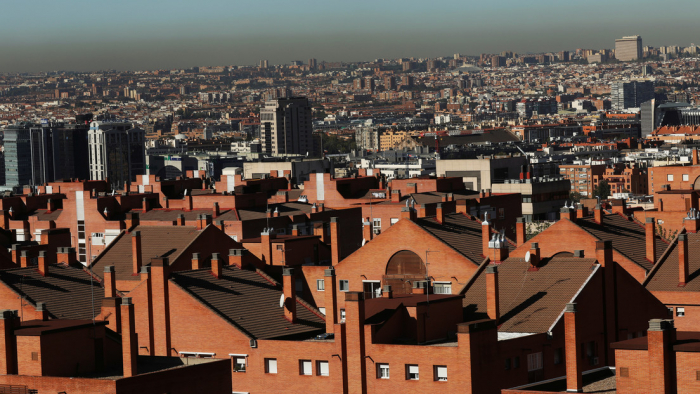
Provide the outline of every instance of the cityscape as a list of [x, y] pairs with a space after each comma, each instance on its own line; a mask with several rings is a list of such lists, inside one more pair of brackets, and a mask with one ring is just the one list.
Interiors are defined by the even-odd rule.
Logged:
[[[514, 44], [513, 49], [428, 56], [418, 41], [413, 56], [347, 60], [319, 45], [317, 55], [282, 58], [273, 48], [254, 62], [181, 66], [154, 47], [152, 55], [172, 68], [144, 67], [151, 60], [134, 47], [134, 63], [99, 69], [80, 57], [74, 70], [59, 68], [59, 51], [39, 62], [0, 64], [0, 394], [269, 393], [348, 393], [434, 392], [487, 394], [600, 393], [700, 393], [700, 50], [688, 32], [685, 45], [625, 27], [626, 32], [605, 38], [607, 44], [565, 49], [566, 41], [545, 52]], [[277, 25], [265, 33], [286, 43], [303, 29], [284, 35]], [[237, 15], [242, 20], [259, 6], [252, 5]], [[250, 50], [241, 60], [263, 52]], [[376, 53], [369, 41], [365, 54]], [[23, 38], [31, 48], [32, 32]]]

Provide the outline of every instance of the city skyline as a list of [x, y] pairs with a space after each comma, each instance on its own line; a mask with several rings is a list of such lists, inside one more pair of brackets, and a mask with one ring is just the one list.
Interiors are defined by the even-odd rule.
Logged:
[[[188, 3], [155, 1], [145, 4], [128, 1], [109, 6], [81, 1], [72, 2], [73, 7], [40, 1], [41, 10], [52, 18], [12, 18], [0, 26], [0, 33], [6, 38], [0, 45], [0, 72], [28, 72], [62, 70], [81, 71], [109, 69], [138, 70], [184, 68], [203, 65], [253, 65], [260, 59], [268, 59], [271, 64], [284, 64], [296, 59], [315, 58], [328, 61], [363, 61], [381, 58], [445, 56], [454, 53], [473, 55], [505, 51], [526, 52], [553, 52], [578, 48], [614, 48], [614, 39], [629, 35], [642, 35], [645, 45], [689, 45], [697, 28], [692, 21], [693, 10], [700, 11], [700, 4], [686, 0], [676, 0], [674, 6], [647, 11], [658, 4], [648, 1], [606, 3], [596, 0], [584, 8], [542, 0], [525, 4], [510, 0], [498, 4], [466, 4], [450, 1], [428, 4], [414, 3], [405, 8], [393, 1], [378, 4], [364, 1], [354, 3], [352, 8], [306, 0], [296, 2], [292, 10], [277, 1], [242, 5], [216, 1], [202, 2], [194, 13]], [[37, 2], [30, 5], [12, 1], [4, 5], [9, 15], [30, 15], [36, 12]], [[658, 29], [672, 23], [674, 29]], [[679, 7], [686, 10], [679, 16], [676, 11]]]

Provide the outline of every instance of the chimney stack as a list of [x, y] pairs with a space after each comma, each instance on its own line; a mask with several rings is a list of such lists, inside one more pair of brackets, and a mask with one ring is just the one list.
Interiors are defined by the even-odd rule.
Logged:
[[675, 392], [676, 384], [676, 372], [675, 353], [672, 347], [676, 341], [676, 331], [673, 320], [653, 319], [649, 321], [649, 328], [647, 334], [647, 340], [649, 375], [648, 381], [650, 385], [649, 390], [650, 393], [670, 393]]
[[212, 273], [216, 278], [220, 278], [222, 274], [223, 263], [220, 259], [220, 257], [219, 253], [212, 253], [211, 260], [211, 267]]
[[366, 218], [366, 219], [363, 224], [363, 237], [366, 242], [372, 241], [373, 237], [373, 228], [372, 223], [370, 220], [370, 218]]
[[509, 246], [506, 240], [504, 235], [500, 233], [494, 233], [492, 237], [488, 244], [489, 248], [489, 252], [488, 256], [493, 264], [499, 264], [505, 260], [509, 257]]
[[570, 221], [575, 221], [576, 217], [576, 214], [574, 210], [569, 208], [561, 208], [560, 211], [560, 219], [567, 219]]
[[124, 297], [121, 304], [122, 328], [121, 332], [122, 334], [123, 371], [123, 377], [130, 377], [137, 374], [138, 341], [136, 332], [135, 331], [135, 323], [134, 306], [131, 301], [131, 297]]
[[594, 212], [594, 219], [597, 224], [602, 224], [603, 222], [603, 210], [601, 204], [597, 204], [595, 207]]
[[579, 203], [577, 205], [576, 203], [576, 208], [577, 212], [576, 217], [579, 219], [583, 218], [587, 216], [588, 216], [588, 211], [586, 207], [583, 204]]
[[48, 310], [47, 310], [44, 302], [37, 302], [36, 305], [36, 309], [37, 315], [40, 315], [39, 319], [43, 321], [47, 321], [49, 319]]
[[442, 203], [437, 203], [436, 210], [436, 219], [438, 223], [443, 224], [445, 219], [445, 214]]
[[656, 263], [656, 248], [655, 225], [655, 218], [646, 218], [645, 228], [646, 242], [646, 256], [647, 260], [654, 264]]
[[142, 243], [140, 231], [134, 231], [132, 234], [132, 256], [133, 268], [132, 275], [139, 275], [142, 264]]
[[392, 190], [391, 193], [391, 201], [394, 203], [399, 203], [401, 200], [401, 191], [399, 190]]
[[537, 270], [539, 269], [540, 261], [540, 250], [539, 246], [537, 242], [533, 242], [531, 243], [530, 254], [530, 270]]
[[519, 247], [526, 242], [526, 222], [524, 218], [523, 217], [519, 217], [517, 218], [516, 219], [516, 243], [517, 247]]
[[192, 255], [191, 263], [192, 269], [193, 270], [198, 270], [202, 268], [201, 263], [202, 263], [200, 259], [200, 253], [194, 252]]
[[144, 212], [148, 212], [150, 209], [150, 203], [148, 199], [149, 198], [144, 197], [142, 200], [142, 208]]
[[216, 220], [215, 225], [218, 228], [223, 232], [225, 232], [225, 224], [224, 220], [219, 219], [221, 220]]
[[341, 258], [341, 253], [340, 236], [339, 232], [340, 228], [339, 223], [339, 217], [331, 217], [330, 227], [331, 231], [331, 249], [332, 265], [335, 266], [340, 262]]
[[177, 217], [177, 225], [180, 226], [185, 226], [185, 219], [184, 214], [178, 214]]
[[213, 205], [213, 209], [212, 213], [213, 217], [217, 217], [220, 215], [220, 211], [218, 202], [214, 202]]
[[0, 374], [5, 375], [10, 375], [17, 374], [17, 343], [14, 331], [15, 327], [19, 325], [17, 311], [9, 310], [0, 311], [0, 334], [3, 338], [0, 338]]
[[38, 256], [38, 269], [39, 273], [43, 276], [45, 276], [48, 274], [49, 270], [48, 262], [46, 260], [46, 256], [47, 252], [44, 250], [40, 250]]
[[416, 214], [415, 210], [410, 207], [402, 207], [401, 212], [401, 219], [414, 220], [416, 219]]
[[582, 378], [582, 363], [579, 342], [580, 339], [577, 330], [576, 318], [577, 312], [576, 303], [567, 303], [565, 309], [564, 319], [565, 329], [565, 350], [566, 374], [567, 392], [582, 392], [583, 385]]
[[489, 242], [491, 238], [492, 234], [492, 229], [490, 224], [486, 218], [482, 223], [482, 257], [489, 257]]
[[613, 252], [612, 241], [596, 241], [596, 258], [601, 266], [605, 268], [611, 268], [613, 263]]
[[296, 323], [296, 300], [295, 287], [294, 268], [283, 268], [283, 283], [284, 305], [284, 314], [286, 319], [293, 323]]
[[268, 265], [273, 265], [272, 252], [272, 239], [276, 239], [276, 234], [273, 229], [268, 228], [264, 230], [261, 234], [261, 250], [262, 260], [263, 264]]
[[385, 285], [383, 286], [382, 297], [385, 298], [392, 299], [393, 297], [393, 293], [391, 285]]
[[324, 294], [325, 308], [326, 332], [330, 333], [334, 332], [334, 326], [337, 322], [337, 292], [336, 294], [337, 286], [335, 271], [332, 267], [331, 268], [324, 270]]
[[126, 222], [126, 228], [127, 232], [128, 232], [132, 231], [135, 227], [139, 225], [139, 216], [137, 212], [127, 212], [126, 215], [125, 224]]
[[231, 266], [235, 265], [241, 269], [245, 269], [247, 266], [244, 256], [248, 251], [245, 249], [229, 249], [229, 265]]
[[104, 296], [107, 298], [112, 298], [116, 297], [116, 288], [115, 267], [112, 265], [104, 267], [103, 281], [104, 291]]
[[688, 281], [689, 275], [688, 247], [688, 238], [687, 234], [683, 233], [678, 235], [678, 247], [679, 279], [679, 287], [684, 287]]
[[489, 319], [493, 319], [497, 326], [500, 318], [499, 296], [498, 279], [498, 267], [495, 265], [488, 265], [486, 268], [486, 281], [487, 303], [487, 312]]

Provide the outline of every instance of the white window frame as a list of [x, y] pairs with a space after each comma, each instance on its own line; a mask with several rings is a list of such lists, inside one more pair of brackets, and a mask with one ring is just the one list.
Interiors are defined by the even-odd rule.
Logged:
[[390, 218], [390, 226], [392, 226], [397, 223], [398, 223], [399, 219], [400, 218]]
[[[378, 363], [377, 366], [377, 378], [380, 379], [390, 379], [390, 367], [388, 363]], [[386, 376], [384, 376], [383, 372], [386, 372]]]
[[312, 376], [313, 374], [313, 369], [312, 365], [313, 365], [311, 360], [299, 360], [299, 374], [303, 376]]
[[685, 308], [683, 307], [676, 307], [676, 316], [679, 317], [684, 317], [685, 315]]
[[186, 358], [190, 357], [195, 358], [213, 358], [215, 355], [215, 353], [205, 352], [178, 352], [180, 356], [180, 357], [184, 357]]
[[[232, 360], [232, 364], [234, 365], [233, 372], [236, 373], [245, 373], [247, 370], [247, 359], [248, 355], [246, 354], [229, 354], [229, 356]], [[236, 371], [235, 368], [236, 365], [242, 365], [236, 362], [242, 359], [243, 361], [243, 369], [241, 370]]]
[[[452, 294], [451, 291], [451, 282], [447, 281], [442, 281], [438, 282], [434, 282], [432, 283], [433, 287], [433, 293], [436, 294]], [[437, 287], [440, 288], [448, 288], [450, 292], [436, 292], [435, 289], [436, 289], [436, 285], [438, 285]]]
[[406, 380], [419, 380], [419, 366], [415, 364], [406, 364]]
[[324, 307], [319, 307], [318, 309], [325, 317], [326, 313], [326, 308]]
[[689, 181], [689, 175], [687, 174], [683, 174], [682, 177], [682, 181], [686, 182]]
[[[338, 284], [339, 291], [344, 292], [348, 292], [349, 290], [349, 280], [346, 280], [343, 279], [339, 280], [339, 286]], [[345, 286], [342, 285], [345, 284]]]
[[345, 309], [340, 309], [340, 322], [345, 322], [346, 316], [346, 314]]
[[315, 290], [320, 291], [325, 291], [325, 280], [323, 279], [317, 279], [316, 281], [317, 287], [316, 285], [317, 289]]
[[372, 225], [373, 231], [375, 235], [380, 233], [381, 231], [381, 218], [373, 218], [372, 223]]
[[265, 373], [268, 374], [277, 374], [277, 359], [275, 358], [265, 358], [264, 361], [265, 369]]
[[317, 360], [316, 363], [316, 372], [317, 376], [329, 376], [329, 362], [326, 360]]
[[434, 367], [434, 380], [437, 381], [446, 381], [448, 380], [447, 375], [447, 366], [441, 365], [437, 365], [435, 366]]
[[674, 181], [674, 175], [672, 174], [667, 174], [667, 181]]

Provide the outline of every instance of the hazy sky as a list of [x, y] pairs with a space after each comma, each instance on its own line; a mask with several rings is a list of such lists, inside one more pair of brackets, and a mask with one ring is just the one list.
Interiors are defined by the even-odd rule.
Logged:
[[0, 0], [0, 72], [63, 70], [136, 69], [164, 69], [211, 65], [238, 65], [255, 64], [260, 59], [269, 59], [271, 64], [287, 63], [293, 60], [348, 61], [403, 57], [433, 57], [458, 53], [475, 55], [510, 50], [517, 52], [555, 51], [579, 48], [613, 48], [616, 36], [640, 34], [645, 45], [687, 45], [700, 39], [697, 17], [700, 12], [700, 0], [596, 0], [578, 1], [556, 0], [357, 0], [349, 1], [327, 0], [118, 0], [112, 1], [96, 0]]

